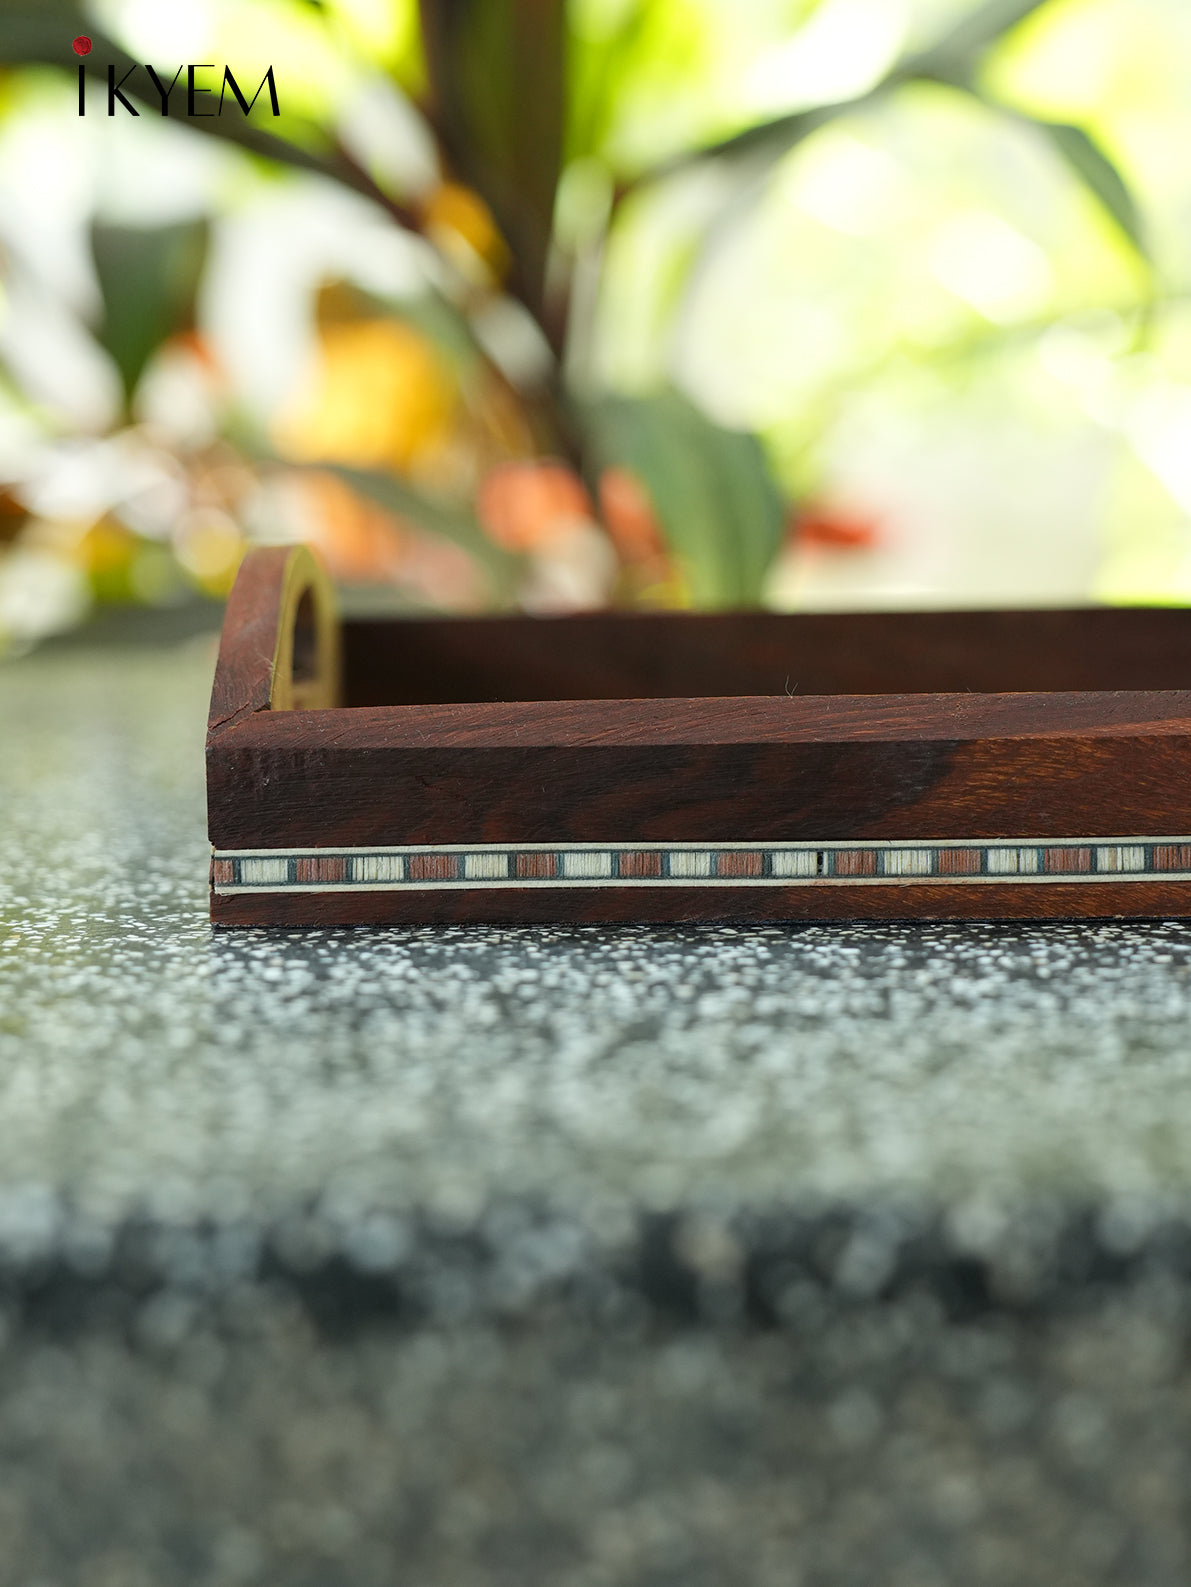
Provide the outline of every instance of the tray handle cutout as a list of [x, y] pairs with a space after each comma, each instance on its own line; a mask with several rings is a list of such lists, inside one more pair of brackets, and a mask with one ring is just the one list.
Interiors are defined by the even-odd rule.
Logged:
[[331, 708], [339, 704], [341, 695], [341, 635], [333, 589], [323, 566], [307, 546], [257, 548], [245, 556], [227, 604], [212, 697], [208, 730], [214, 731], [262, 710], [303, 710]]
[[339, 626], [333, 591], [325, 571], [307, 547], [297, 546], [286, 567], [270, 693], [269, 708], [275, 710], [332, 708], [339, 703], [341, 666]]

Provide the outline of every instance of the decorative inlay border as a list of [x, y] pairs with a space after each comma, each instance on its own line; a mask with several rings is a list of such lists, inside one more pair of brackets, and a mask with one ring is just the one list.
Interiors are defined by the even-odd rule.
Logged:
[[1191, 881], [1191, 838], [1025, 839], [803, 843], [600, 843], [441, 845], [293, 850], [261, 849], [214, 851], [212, 886], [218, 894], [381, 890], [633, 887], [800, 887], [1128, 882], [1159, 879]]

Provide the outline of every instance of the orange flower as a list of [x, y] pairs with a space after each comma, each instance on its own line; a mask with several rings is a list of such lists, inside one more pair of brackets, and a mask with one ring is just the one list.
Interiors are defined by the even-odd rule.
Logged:
[[536, 552], [565, 538], [577, 522], [589, 524], [593, 517], [592, 502], [581, 480], [571, 468], [557, 460], [502, 464], [490, 472], [480, 485], [475, 506], [484, 529], [497, 544], [512, 552]]
[[666, 555], [666, 549], [661, 527], [648, 492], [637, 476], [620, 466], [604, 469], [599, 481], [599, 491], [601, 516], [622, 560], [630, 564], [646, 562]]
[[879, 525], [870, 517], [838, 510], [812, 502], [799, 510], [792, 516], [789, 531], [789, 542], [800, 547], [814, 547], [842, 550], [858, 550], [869, 549], [880, 543]]
[[324, 557], [331, 576], [339, 582], [348, 584], [393, 583], [407, 552], [410, 536], [404, 525], [378, 505], [367, 500], [333, 474], [311, 472], [302, 477], [299, 484], [310, 516], [305, 532]]

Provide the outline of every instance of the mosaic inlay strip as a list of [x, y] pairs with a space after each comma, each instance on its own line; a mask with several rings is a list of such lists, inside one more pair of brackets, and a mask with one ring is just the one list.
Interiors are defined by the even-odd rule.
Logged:
[[292, 891], [374, 891], [395, 889], [739, 886], [868, 886], [1018, 884], [1191, 880], [1191, 838], [1124, 838], [1109, 840], [1013, 840], [886, 843], [754, 844], [681, 844], [431, 845], [358, 849], [217, 851], [212, 862], [213, 887], [220, 894]]

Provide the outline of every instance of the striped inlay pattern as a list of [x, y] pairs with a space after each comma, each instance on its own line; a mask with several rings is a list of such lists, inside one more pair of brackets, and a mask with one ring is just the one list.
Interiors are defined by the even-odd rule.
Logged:
[[218, 893], [380, 889], [692, 886], [801, 886], [1095, 882], [1120, 882], [1160, 878], [1191, 880], [1191, 838], [1129, 839], [1034, 839], [890, 843], [750, 844], [663, 844], [451, 845], [353, 849], [216, 851], [212, 867], [212, 884]]

